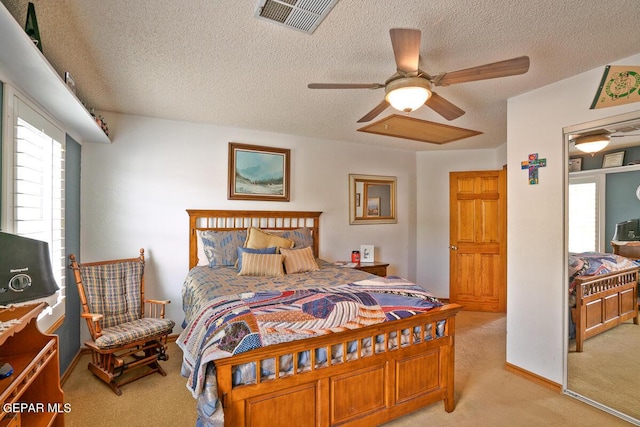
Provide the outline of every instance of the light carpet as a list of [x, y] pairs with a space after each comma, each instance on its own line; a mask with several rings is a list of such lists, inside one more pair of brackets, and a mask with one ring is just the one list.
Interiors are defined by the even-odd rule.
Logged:
[[614, 328], [584, 341], [583, 352], [575, 352], [575, 342], [570, 346], [568, 357], [568, 389], [590, 399], [640, 420], [640, 404], [638, 392], [640, 391], [640, 370], [639, 366], [640, 352], [640, 326], [629, 321]]
[[[455, 410], [451, 413], [445, 412], [443, 403], [439, 402], [384, 425], [402, 427], [429, 425], [436, 426], [594, 426], [625, 426], [629, 424], [622, 420], [570, 397], [541, 386], [505, 370], [506, 328], [506, 316], [502, 314], [461, 311], [457, 316], [456, 327]], [[66, 402], [71, 403], [71, 412], [65, 416], [66, 425], [71, 427], [132, 426], [164, 426], [171, 427], [195, 425], [195, 401], [186, 388], [186, 380], [180, 376], [181, 351], [172, 343], [169, 348], [170, 360], [161, 364], [168, 373], [167, 378], [156, 374], [122, 387], [123, 394], [119, 397], [87, 370], [88, 356], [83, 356], [63, 386]]]

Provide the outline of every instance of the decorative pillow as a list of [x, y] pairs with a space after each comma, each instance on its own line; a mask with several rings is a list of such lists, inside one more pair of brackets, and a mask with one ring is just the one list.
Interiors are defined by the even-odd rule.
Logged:
[[291, 249], [281, 248], [280, 252], [284, 257], [284, 266], [287, 275], [288, 274], [307, 272], [319, 270], [319, 266], [314, 258], [312, 247], [306, 247], [299, 249]]
[[253, 227], [249, 228], [247, 237], [244, 246], [248, 248], [258, 249], [271, 247], [286, 248], [291, 248], [294, 244], [293, 240], [265, 232], [258, 228]]
[[197, 256], [198, 260], [196, 265], [199, 266], [204, 266], [208, 265], [208, 260], [204, 251], [204, 246], [201, 235], [202, 231], [203, 230], [197, 230], [196, 232], [197, 244]]
[[265, 254], [276, 254], [278, 248], [274, 246], [275, 247], [256, 249], [240, 247], [237, 248], [237, 255], [238, 259], [237, 266], [239, 272], [242, 268], [242, 261], [244, 253]]
[[[198, 230], [198, 236], [202, 243], [202, 251], [207, 261], [207, 265], [211, 267], [224, 266], [234, 266], [237, 260], [237, 248], [242, 246], [247, 236], [247, 230], [241, 230], [221, 231], [205, 230]], [[198, 265], [202, 265], [199, 250], [198, 255], [199, 260]]]
[[291, 230], [281, 230], [267, 231], [268, 233], [280, 236], [281, 237], [290, 239], [294, 241], [294, 248], [313, 247], [313, 242], [312, 229], [305, 227]]
[[242, 268], [237, 275], [244, 276], [242, 275], [257, 276], [284, 276], [283, 263], [283, 255], [279, 254], [263, 254], [245, 253], [243, 256]]

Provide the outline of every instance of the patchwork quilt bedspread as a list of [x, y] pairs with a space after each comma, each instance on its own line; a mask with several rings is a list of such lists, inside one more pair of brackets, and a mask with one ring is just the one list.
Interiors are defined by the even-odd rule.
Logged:
[[371, 278], [371, 274], [356, 269], [339, 267], [325, 261], [318, 259], [319, 270], [310, 272], [274, 277], [244, 276], [238, 276], [236, 267], [225, 267], [211, 268], [207, 266], [194, 267], [188, 273], [182, 288], [182, 300], [185, 317], [182, 327], [184, 328], [212, 299], [225, 295], [268, 290], [285, 290], [335, 286]]
[[634, 260], [614, 254], [610, 253], [584, 252], [586, 253], [569, 253], [569, 303], [570, 307], [575, 306], [576, 278], [583, 276], [599, 275], [622, 271], [627, 269], [640, 267], [640, 263]]
[[[381, 278], [360, 270], [339, 267], [322, 260], [317, 260], [320, 270], [311, 272], [273, 277], [238, 276], [235, 267], [195, 267], [190, 270], [183, 285], [182, 293], [184, 314], [183, 331], [177, 341], [183, 352], [182, 375], [188, 378], [187, 387], [197, 400], [198, 426], [224, 426], [224, 416], [218, 397], [215, 370], [215, 360], [264, 346], [352, 329], [417, 314], [443, 304], [418, 285], [396, 277]], [[270, 372], [256, 373], [254, 365], [239, 365], [233, 376], [245, 378]], [[317, 360], [338, 355], [315, 355]], [[443, 332], [444, 325], [438, 325], [438, 334]], [[397, 342], [389, 344], [398, 345], [403, 338], [397, 336]], [[233, 384], [247, 383], [243, 380]]]
[[181, 334], [177, 341], [184, 353], [184, 366], [190, 373], [187, 386], [196, 398], [202, 391], [207, 362], [269, 345], [347, 330], [411, 316], [442, 305], [437, 299], [417, 285], [399, 278], [388, 277], [370, 279], [338, 286], [279, 291], [271, 290], [233, 294], [214, 298], [194, 317]]

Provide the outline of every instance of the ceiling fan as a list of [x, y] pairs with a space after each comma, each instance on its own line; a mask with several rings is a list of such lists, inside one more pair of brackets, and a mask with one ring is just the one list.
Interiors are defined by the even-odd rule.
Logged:
[[635, 133], [640, 131], [640, 121], [632, 121], [618, 124], [588, 131], [569, 135], [569, 142], [574, 144], [575, 148], [583, 152], [593, 155], [607, 147], [612, 138], [630, 138], [640, 136], [640, 133]]
[[397, 72], [387, 79], [385, 83], [358, 84], [342, 83], [312, 83], [307, 86], [311, 89], [379, 89], [384, 88], [386, 95], [382, 102], [361, 118], [358, 122], [368, 122], [384, 111], [389, 105], [401, 111], [410, 112], [426, 105], [448, 120], [453, 120], [463, 115], [464, 111], [432, 90], [432, 86], [441, 86], [522, 74], [526, 73], [529, 69], [530, 61], [528, 56], [524, 56], [452, 72], [445, 72], [432, 76], [420, 69], [419, 64], [421, 32], [416, 29], [392, 28], [390, 34], [397, 68]]

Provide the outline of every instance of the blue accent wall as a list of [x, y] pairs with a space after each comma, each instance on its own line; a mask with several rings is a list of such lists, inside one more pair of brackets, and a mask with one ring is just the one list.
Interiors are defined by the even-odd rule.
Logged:
[[[66, 139], [65, 177], [65, 243], [67, 260], [70, 254], [80, 254], [80, 193], [81, 159], [81, 146], [67, 134]], [[80, 301], [72, 272], [68, 269], [66, 279], [65, 321], [55, 332], [59, 337], [61, 374], [66, 371], [80, 349]]]
[[603, 158], [605, 154], [609, 154], [621, 151], [625, 152], [623, 160], [623, 165], [627, 165], [631, 162], [640, 163], [640, 146], [636, 146], [634, 147], [627, 147], [623, 149], [616, 149], [598, 153], [593, 156], [587, 154], [578, 156], [570, 156], [570, 158], [574, 158], [578, 157], [582, 158], [582, 170], [590, 170], [602, 168]]
[[[636, 190], [640, 184], [640, 171], [628, 171], [630, 172], [611, 173], [607, 173], [606, 178], [605, 223], [605, 251], [611, 253], [613, 250], [610, 244], [614, 233], [616, 224], [631, 219], [640, 218], [640, 201], [636, 196]], [[570, 156], [571, 158], [582, 157], [582, 170], [592, 170], [601, 169], [604, 155], [621, 151], [625, 152], [623, 161], [623, 165], [628, 165], [632, 163], [640, 164], [640, 146], [634, 146], [597, 153], [593, 156], [586, 154], [579, 156]]]
[[640, 201], [636, 196], [636, 190], [640, 184], [640, 171], [631, 171], [619, 173], [607, 174], [606, 179], [606, 201], [605, 224], [605, 232], [606, 252], [613, 252], [610, 242], [615, 231], [615, 225], [626, 220], [640, 218]]

